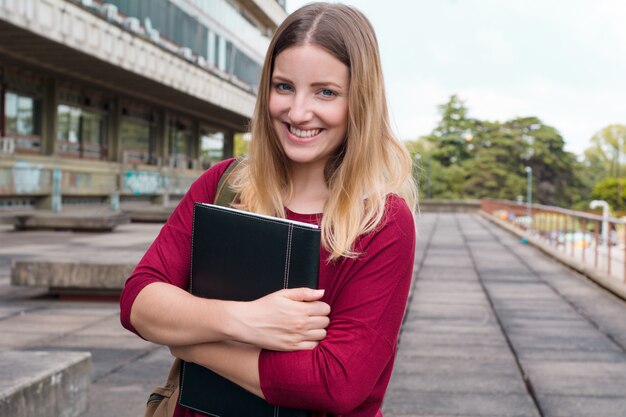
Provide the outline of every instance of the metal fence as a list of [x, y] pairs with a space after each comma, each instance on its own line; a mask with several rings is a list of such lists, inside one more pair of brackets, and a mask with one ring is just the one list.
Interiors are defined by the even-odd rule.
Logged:
[[591, 267], [606, 274], [611, 277], [626, 283], [626, 221], [613, 217], [536, 204], [527, 204], [504, 200], [487, 200], [481, 200], [481, 210], [509, 223], [522, 230], [526, 231], [528, 237], [534, 238], [569, 257], [581, 262], [587, 267]]

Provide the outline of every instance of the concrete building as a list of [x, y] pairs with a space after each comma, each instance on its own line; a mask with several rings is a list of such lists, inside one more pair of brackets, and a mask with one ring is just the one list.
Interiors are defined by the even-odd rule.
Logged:
[[114, 195], [123, 201], [162, 201], [182, 195], [194, 179], [211, 163], [233, 154], [234, 134], [245, 131], [253, 110], [262, 61], [272, 33], [286, 16], [284, 0], [0, 0], [0, 208], [33, 207], [54, 209], [80, 204], [101, 204]]

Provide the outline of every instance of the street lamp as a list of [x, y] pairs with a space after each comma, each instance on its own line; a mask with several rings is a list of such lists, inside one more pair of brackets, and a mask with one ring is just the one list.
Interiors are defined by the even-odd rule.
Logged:
[[593, 200], [590, 204], [590, 209], [596, 209], [601, 207], [603, 212], [602, 217], [603, 218], [602, 225], [602, 231], [601, 233], [603, 245], [608, 245], [609, 233], [609, 205], [606, 201], [602, 200]]
[[530, 230], [532, 225], [532, 213], [531, 209], [532, 199], [532, 167], [526, 165], [525, 170], [527, 174], [527, 206], [528, 226], [528, 230]]

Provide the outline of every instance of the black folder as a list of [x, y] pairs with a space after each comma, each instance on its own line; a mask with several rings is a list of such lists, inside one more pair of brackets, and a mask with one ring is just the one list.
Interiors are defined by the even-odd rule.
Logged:
[[[243, 301], [251, 301], [281, 289], [304, 287], [317, 288], [320, 256], [320, 229], [314, 225], [250, 213], [230, 208], [197, 202], [194, 207], [190, 293], [207, 298]], [[197, 364], [182, 362], [179, 403], [183, 406], [212, 416], [229, 417], [307, 417], [307, 411], [275, 406], [258, 397], [215, 373]]]

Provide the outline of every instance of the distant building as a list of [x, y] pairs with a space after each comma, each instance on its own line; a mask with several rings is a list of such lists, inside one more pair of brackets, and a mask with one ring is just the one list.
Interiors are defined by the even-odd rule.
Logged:
[[0, 208], [28, 206], [50, 208], [56, 192], [57, 205], [101, 203], [118, 193], [123, 201], [146, 201], [180, 197], [200, 172], [214, 162], [232, 155], [234, 134], [245, 131], [254, 106], [262, 62], [271, 35], [286, 16], [284, 0], [8, 0], [0, 2]]

